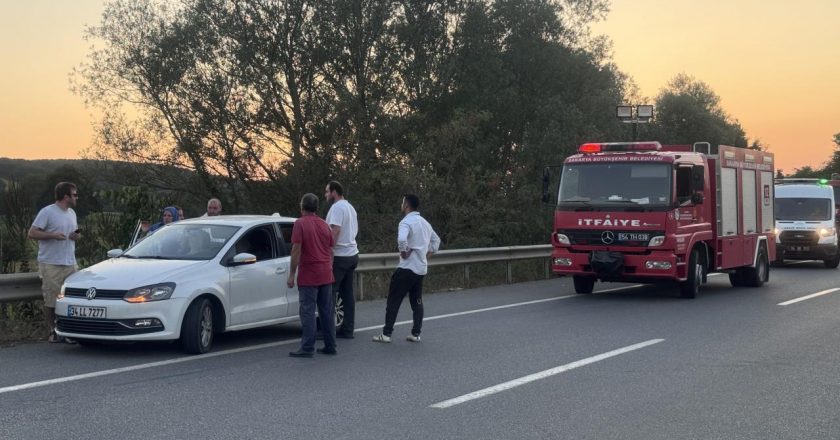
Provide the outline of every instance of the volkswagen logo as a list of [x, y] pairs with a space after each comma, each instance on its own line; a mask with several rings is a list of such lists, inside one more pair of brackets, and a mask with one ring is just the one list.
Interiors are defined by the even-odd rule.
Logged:
[[86, 291], [86, 297], [88, 300], [92, 300], [95, 299], [97, 293], [95, 288], [93, 286]]
[[615, 240], [615, 236], [613, 232], [611, 231], [604, 231], [601, 235], [601, 240], [603, 243], [608, 245], [613, 243]]

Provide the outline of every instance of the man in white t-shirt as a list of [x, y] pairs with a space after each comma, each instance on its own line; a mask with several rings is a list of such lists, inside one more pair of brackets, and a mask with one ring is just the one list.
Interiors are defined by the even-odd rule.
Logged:
[[336, 328], [336, 338], [352, 339], [354, 332], [355, 301], [353, 290], [354, 273], [358, 263], [358, 256], [359, 252], [356, 241], [358, 230], [357, 214], [354, 208], [344, 197], [344, 191], [342, 185], [336, 181], [330, 181], [325, 188], [325, 199], [332, 204], [325, 219], [332, 232], [335, 244], [333, 248], [333, 273], [335, 280], [332, 291], [337, 292], [337, 298], [341, 300], [343, 315], [340, 327]]
[[50, 333], [49, 342], [63, 342], [55, 333], [55, 308], [57, 296], [65, 279], [76, 271], [75, 248], [75, 242], [81, 238], [76, 215], [73, 209], [76, 205], [78, 197], [77, 187], [72, 182], [59, 182], [55, 188], [55, 203], [47, 206], [40, 210], [28, 232], [28, 238], [38, 240], [39, 246], [38, 256], [39, 270], [42, 280], [42, 292], [44, 300], [44, 314]]

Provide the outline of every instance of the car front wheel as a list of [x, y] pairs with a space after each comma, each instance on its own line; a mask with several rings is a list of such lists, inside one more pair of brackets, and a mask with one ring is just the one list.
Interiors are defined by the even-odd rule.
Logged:
[[192, 303], [189, 307], [185, 315], [182, 327], [181, 336], [181, 340], [184, 351], [193, 354], [202, 354], [211, 350], [213, 339], [213, 310], [212, 305], [207, 298], [200, 298]]

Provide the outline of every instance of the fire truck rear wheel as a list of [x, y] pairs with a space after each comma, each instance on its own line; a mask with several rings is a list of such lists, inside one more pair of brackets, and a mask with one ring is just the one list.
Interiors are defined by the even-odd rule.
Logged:
[[755, 267], [745, 267], [742, 271], [742, 278], [746, 286], [753, 287], [761, 287], [765, 282], [769, 280], [769, 261], [764, 247], [763, 246], [759, 248]]
[[695, 298], [699, 292], [700, 286], [702, 284], [704, 267], [700, 259], [700, 253], [696, 248], [690, 253], [689, 263], [687, 269], [688, 271], [686, 280], [680, 283], [680, 297], [685, 298]]
[[596, 279], [595, 277], [581, 276], [573, 276], [573, 281], [576, 294], [590, 294], [593, 292]]

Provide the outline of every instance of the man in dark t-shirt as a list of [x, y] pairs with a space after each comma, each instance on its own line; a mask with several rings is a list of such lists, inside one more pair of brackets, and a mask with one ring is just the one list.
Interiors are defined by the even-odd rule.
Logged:
[[301, 200], [301, 217], [295, 222], [292, 233], [292, 246], [290, 271], [287, 283], [289, 288], [294, 288], [296, 274], [299, 294], [299, 312], [303, 332], [300, 349], [288, 354], [293, 357], [312, 357], [315, 350], [316, 330], [315, 308], [317, 307], [323, 328], [324, 338], [324, 347], [316, 350], [322, 354], [336, 355], [334, 304], [332, 285], [334, 281], [332, 267], [332, 248], [334, 244], [333, 234], [325, 221], [316, 215], [318, 208], [318, 197], [311, 193], [306, 193]]

